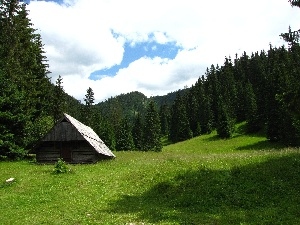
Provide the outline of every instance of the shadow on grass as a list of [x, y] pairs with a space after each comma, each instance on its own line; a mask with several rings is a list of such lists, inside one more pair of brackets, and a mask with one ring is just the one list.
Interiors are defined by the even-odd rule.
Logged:
[[179, 224], [270, 224], [300, 224], [300, 191], [299, 187], [300, 179], [300, 154], [293, 154], [293, 155], [272, 159], [262, 163], [232, 168], [231, 170], [213, 170], [205, 168], [201, 168], [195, 171], [190, 171], [177, 176], [171, 181], [167, 181], [156, 184], [150, 189], [140, 195], [123, 195], [119, 200], [112, 202], [107, 210], [110, 213], [126, 214], [131, 213], [138, 215], [140, 221], [158, 224], [162, 223]]
[[266, 137], [266, 132], [264, 128], [258, 129], [257, 131], [253, 132], [251, 132], [247, 131], [247, 125], [244, 121], [243, 123], [238, 124], [235, 129], [235, 134], [250, 136], [261, 137]]
[[[262, 137], [266, 137], [264, 130], [262, 130], [252, 133], [247, 132], [246, 123], [241, 123], [237, 125], [236, 124], [235, 132], [234, 132], [232, 137], [227, 139], [231, 139], [236, 138], [242, 136]], [[211, 141], [226, 140], [226, 138], [220, 138], [216, 133], [216, 135], [209, 137], [203, 140], [207, 141]]]
[[207, 138], [205, 138], [202, 140], [209, 142], [223, 140], [217, 135], [212, 136]]
[[267, 150], [274, 149], [278, 150], [284, 148], [285, 146], [279, 143], [275, 142], [271, 142], [268, 140], [263, 140], [265, 141], [261, 141], [251, 144], [242, 146], [235, 148], [238, 150]]
[[224, 140], [224, 141], [229, 140], [233, 140], [231, 139], [237, 138], [241, 136], [245, 136], [241, 134], [233, 134], [235, 135], [229, 138], [222, 138], [217, 135], [212, 136], [207, 138], [205, 138], [202, 140], [209, 142]]

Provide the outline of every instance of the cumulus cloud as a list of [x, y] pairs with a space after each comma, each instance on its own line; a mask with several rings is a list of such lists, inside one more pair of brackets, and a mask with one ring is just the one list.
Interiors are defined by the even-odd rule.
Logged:
[[[202, 75], [199, 71], [205, 71], [206, 65], [201, 64], [201, 58], [195, 56], [200, 54], [199, 49], [195, 49], [191, 50], [181, 50], [173, 60], [170, 59], [157, 57], [153, 58], [143, 57], [133, 62], [126, 68], [122, 69], [113, 77], [106, 76], [99, 80], [94, 81], [90, 80], [85, 84], [91, 86], [95, 93], [96, 99], [106, 99], [117, 94], [123, 93], [127, 93], [131, 91], [139, 91], [148, 96], [162, 95], [172, 91], [184, 88], [184, 86], [190, 86], [195, 83], [197, 78]], [[66, 89], [66, 91], [71, 91], [72, 87]], [[78, 84], [74, 84], [75, 86], [80, 85], [80, 81]], [[70, 81], [64, 83], [71, 83], [71, 79]], [[83, 91], [80, 95], [84, 95]]]
[[[69, 94], [79, 99], [83, 99], [88, 87], [92, 87], [95, 93], [96, 102], [115, 95], [132, 91], [140, 91], [149, 96], [168, 93], [192, 84], [204, 73], [206, 68], [212, 64], [222, 64], [225, 56], [234, 57], [235, 53], [259, 51], [268, 48], [269, 42], [277, 46], [283, 44], [279, 37], [280, 33], [287, 31], [289, 25], [295, 28], [299, 28], [300, 15], [299, 9], [291, 7], [287, 1], [277, 0], [255, 0], [251, 1], [229, 0], [204, 1], [184, 0], [165, 1], [153, 0], [149, 1], [131, 0], [124, 1], [114, 0], [64, 0], [63, 4], [46, 1], [31, 1], [28, 7], [32, 22], [41, 34], [49, 64], [53, 82], [60, 74], [63, 78], [64, 88]], [[143, 57], [133, 62], [126, 68], [122, 68], [113, 76], [103, 76], [98, 80], [90, 80], [89, 76], [93, 71], [110, 68], [115, 65], [120, 65], [123, 59], [125, 43], [134, 44], [151, 41], [160, 44], [173, 43], [180, 49], [175, 59], [169, 59], [158, 57], [151, 58]]]

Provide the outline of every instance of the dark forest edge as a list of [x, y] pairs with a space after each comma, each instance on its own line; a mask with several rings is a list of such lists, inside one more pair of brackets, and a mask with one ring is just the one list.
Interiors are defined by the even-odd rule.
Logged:
[[[40, 36], [33, 27], [28, 15], [25, 4], [20, 4], [19, 0], [0, 0], [0, 87], [1, 91], [0, 110], [0, 159], [14, 159], [23, 158], [35, 144], [53, 125], [61, 116], [64, 111], [94, 129], [111, 150], [125, 150], [162, 151], [162, 137], [167, 137], [170, 143], [182, 141], [204, 134], [208, 134], [215, 130], [220, 138], [231, 138], [234, 132], [235, 124], [244, 121], [246, 122], [246, 133], [253, 134], [259, 132], [264, 134], [268, 140], [289, 146], [300, 146], [300, 58], [299, 31], [293, 31], [290, 27], [288, 32], [280, 35], [288, 44], [288, 48], [270, 46], [268, 51], [255, 52], [250, 55], [244, 52], [242, 56], [226, 57], [223, 65], [211, 65], [191, 88], [176, 91], [165, 96], [156, 96], [148, 98], [140, 92], [133, 92], [112, 97], [101, 103], [94, 104], [94, 94], [92, 88], [88, 89], [83, 103], [65, 93], [61, 75], [53, 85], [50, 81], [47, 61]], [[292, 6], [299, 7], [299, 1], [289, 1]]]

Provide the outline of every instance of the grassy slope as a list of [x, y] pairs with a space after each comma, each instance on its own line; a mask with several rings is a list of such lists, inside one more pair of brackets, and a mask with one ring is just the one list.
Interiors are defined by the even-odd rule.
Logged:
[[[73, 172], [68, 174], [56, 175], [51, 174], [54, 165], [38, 165], [24, 161], [20, 162], [0, 162], [0, 214], [1, 224], [163, 224], [300, 224], [300, 195], [299, 191], [300, 171], [300, 149], [279, 148], [271, 145], [263, 138], [237, 135], [229, 140], [219, 140], [214, 133], [195, 138], [188, 141], [164, 147], [163, 152], [159, 153], [149, 152], [116, 152], [117, 158], [112, 161], [101, 162], [93, 165], [69, 165]], [[5, 184], [5, 180], [11, 177], [16, 178], [16, 182], [9, 185]]]

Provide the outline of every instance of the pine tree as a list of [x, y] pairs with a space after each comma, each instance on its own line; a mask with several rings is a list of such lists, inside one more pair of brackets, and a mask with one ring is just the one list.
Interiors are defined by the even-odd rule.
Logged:
[[246, 99], [245, 93], [246, 95], [244, 87], [247, 82], [248, 77], [250, 76], [249, 74], [251, 73], [249, 65], [250, 63], [249, 56], [248, 56], [245, 51], [242, 56], [238, 59], [236, 54], [236, 58], [234, 62], [234, 67], [233, 69], [234, 73], [234, 77], [236, 85], [236, 99], [235, 110], [236, 120], [237, 122], [241, 122], [246, 120], [246, 113], [245, 108], [246, 110], [245, 101], [246, 103], [245, 97]]
[[219, 75], [219, 80], [222, 85], [220, 87], [223, 104], [225, 104], [227, 109], [226, 108], [228, 115], [233, 119], [237, 118], [236, 117], [236, 113], [235, 115], [236, 109], [236, 105], [240, 104], [237, 101], [237, 96], [236, 83], [234, 77], [234, 71], [231, 59], [226, 57], [225, 60], [224, 64], [221, 68]]
[[24, 99], [24, 93], [19, 91], [16, 85], [15, 85], [9, 81], [9, 77], [0, 69], [0, 87], [1, 91], [0, 100], [0, 159], [15, 159], [24, 156], [26, 152], [23, 147], [23, 138], [27, 117], [26, 119], [26, 115], [23, 115], [21, 106]]
[[238, 81], [236, 82], [237, 96], [237, 103], [235, 106], [235, 110], [236, 120], [237, 122], [241, 122], [246, 120], [246, 93], [247, 95], [245, 88], [244, 90], [244, 85], [242, 82]]
[[200, 117], [199, 109], [199, 105], [198, 101], [196, 97], [196, 91], [194, 91], [194, 87], [193, 86], [191, 90], [188, 94], [188, 100], [186, 101], [186, 105], [188, 120], [189, 120], [190, 128], [193, 134], [193, 137], [199, 136], [201, 134]]
[[93, 109], [92, 107], [94, 103], [94, 93], [91, 87], [90, 86], [87, 90], [87, 92], [84, 99], [85, 103], [85, 105], [83, 111], [83, 120], [86, 125], [91, 126], [92, 126], [94, 120]]
[[47, 101], [51, 85], [50, 81], [47, 75], [49, 72], [44, 53], [40, 35], [36, 33], [36, 30], [32, 28], [32, 23], [28, 18], [28, 14], [25, 4], [20, 4], [20, 2], [16, 0], [2, 0], [1, 9], [1, 38], [3, 54], [0, 56], [4, 58], [5, 63], [2, 68], [10, 75], [12, 81], [15, 83], [26, 92], [25, 98], [24, 113], [30, 116], [30, 121], [33, 122], [46, 111], [49, 111], [49, 101]]
[[85, 101], [86, 106], [91, 107], [94, 103], [94, 99], [95, 101], [94, 97], [94, 93], [91, 87], [90, 87], [87, 89], [87, 93], [86, 93], [84, 101]]
[[290, 109], [288, 101], [284, 101], [287, 99], [284, 96], [291, 93], [296, 90], [300, 90], [298, 86], [295, 90], [294, 88], [295, 86], [294, 82], [297, 82], [297, 77], [296, 80], [294, 75], [298, 76], [298, 82], [299, 80], [299, 75], [293, 72], [298, 69], [293, 62], [292, 58], [294, 51], [288, 51], [283, 47], [277, 50], [279, 62], [278, 62], [280, 70], [280, 75], [278, 78], [278, 88], [279, 86], [278, 92], [275, 97], [276, 101], [279, 103], [281, 116], [280, 127], [280, 139], [284, 144], [291, 145], [300, 145], [300, 114], [295, 113]]
[[269, 92], [268, 89], [269, 85], [267, 67], [267, 63], [268, 59], [266, 53], [262, 50], [261, 53], [256, 52], [255, 54], [252, 54], [249, 63], [249, 73], [246, 82], [250, 82], [252, 86], [256, 101], [257, 109], [257, 125], [258, 129], [264, 129], [265, 127], [267, 115], [267, 105]]
[[201, 127], [201, 133], [206, 134], [208, 134], [212, 132], [213, 126], [213, 114], [212, 110], [211, 101], [208, 89], [208, 83], [205, 79], [203, 75], [201, 78], [202, 79], [199, 79], [195, 86], [197, 87], [198, 91], [199, 110], [199, 114], [201, 121], [200, 123]]
[[143, 142], [144, 144], [143, 137], [144, 137], [143, 130], [143, 125], [142, 120], [140, 114], [137, 114], [136, 118], [135, 119], [133, 129], [132, 131], [133, 139], [136, 151], [137, 150], [142, 150], [143, 148]]
[[[47, 127], [48, 120], [47, 115], [50, 111], [50, 106], [48, 98], [51, 94], [52, 88], [51, 84], [47, 75], [48, 73], [46, 61], [40, 36], [32, 27], [32, 23], [28, 18], [28, 14], [25, 4], [21, 4], [18, 0], [0, 0], [0, 58], [1, 78], [6, 86], [1, 93], [3, 100], [9, 107], [5, 107], [1, 109], [1, 113], [6, 118], [0, 122], [6, 137], [12, 137], [12, 139], [2, 140], [6, 145], [10, 142], [12, 147], [9, 148], [9, 152], [19, 152], [22, 156], [24, 152], [16, 149], [23, 149], [31, 145], [43, 135], [43, 132]], [[13, 118], [16, 124], [17, 129], [15, 129], [13, 123], [6, 125], [8, 117]], [[16, 105], [8, 102], [14, 102], [19, 103]], [[13, 90], [14, 94], [9, 94]], [[8, 116], [13, 114], [13, 117]]]
[[218, 105], [219, 97], [221, 94], [221, 85], [219, 79], [220, 70], [218, 66], [211, 65], [210, 69], [207, 69], [206, 74], [206, 80], [205, 84], [206, 88], [206, 94], [207, 98], [209, 101], [211, 106], [212, 118], [212, 127], [215, 128], [217, 127], [218, 119]]
[[170, 114], [170, 109], [168, 105], [167, 104], [163, 104], [162, 106], [161, 104], [160, 111], [160, 118], [161, 128], [161, 132], [163, 136], [169, 134], [170, 120], [171, 115]]
[[218, 135], [222, 138], [230, 138], [234, 131], [234, 127], [236, 116], [235, 111], [236, 113], [236, 105], [238, 104], [237, 100], [237, 96], [236, 83], [234, 77], [234, 71], [232, 63], [230, 58], [225, 58], [224, 64], [218, 72], [218, 77], [215, 81], [219, 82], [218, 89], [219, 90], [215, 93], [219, 93], [218, 96], [215, 96], [215, 100], [217, 105], [217, 131]]
[[212, 132], [213, 128], [213, 113], [211, 109], [211, 100], [210, 100], [208, 95], [204, 95], [203, 99], [202, 100], [202, 106], [200, 111], [201, 119], [202, 117], [201, 129], [201, 133], [206, 134], [208, 134]]
[[116, 141], [115, 134], [112, 127], [105, 117], [103, 117], [100, 111], [101, 110], [95, 110], [94, 115], [94, 121], [92, 129], [96, 132], [101, 139], [110, 149], [111, 150], [115, 150], [116, 148]]
[[[294, 31], [293, 32], [290, 26], [287, 33], [285, 33], [281, 34], [281, 36], [289, 45], [289, 53], [291, 61], [290, 70], [291, 77], [289, 90], [286, 94], [285, 92], [283, 97], [282, 95], [282, 100], [286, 103], [290, 111], [294, 114], [300, 114], [300, 89], [298, 84], [299, 80], [300, 66], [299, 60], [300, 56], [300, 47], [299, 43], [300, 39], [300, 30]], [[300, 7], [300, 1], [298, 0], [289, 0], [290, 4], [293, 6]]]
[[146, 114], [145, 119], [145, 125], [143, 133], [144, 133], [144, 139], [143, 137], [144, 142], [144, 146], [143, 147], [145, 151], [161, 151], [162, 149], [161, 136], [161, 131], [159, 114], [156, 108], [154, 101], [150, 101], [149, 105], [148, 105]]
[[121, 104], [120, 103], [117, 98], [111, 98], [108, 105], [107, 109], [103, 114], [111, 125], [115, 134], [119, 133], [118, 132], [119, 127], [121, 124], [124, 116]]
[[282, 115], [279, 102], [276, 99], [276, 95], [277, 95], [280, 88], [280, 86], [278, 78], [279, 78], [281, 73], [279, 64], [279, 60], [278, 55], [276, 49], [274, 49], [270, 44], [270, 48], [268, 52], [268, 63], [267, 67], [268, 71], [267, 76], [268, 74], [268, 86], [265, 87], [268, 91], [266, 98], [266, 108], [267, 122], [266, 120], [267, 128], [267, 138], [271, 141], [278, 141], [281, 139], [280, 136], [281, 123]]
[[[279, 81], [284, 84], [283, 90], [276, 96], [282, 109], [284, 115], [282, 123], [283, 124], [282, 131], [282, 138], [284, 143], [290, 145], [300, 145], [300, 90], [299, 86], [300, 76], [300, 47], [299, 43], [300, 39], [300, 30], [292, 31], [290, 26], [288, 32], [280, 35], [289, 45], [288, 51], [287, 53], [283, 47], [280, 51], [281, 53], [280, 59], [284, 60], [282, 64], [284, 76], [282, 76], [286, 79]], [[300, 7], [300, 0], [288, 0], [292, 6]]]
[[260, 129], [258, 118], [257, 105], [256, 101], [256, 97], [253, 90], [252, 85], [249, 81], [248, 81], [245, 86], [245, 113], [247, 124], [247, 130], [248, 132], [253, 133], [259, 131]]
[[127, 118], [124, 118], [122, 121], [117, 133], [116, 140], [116, 148], [118, 151], [122, 151], [133, 150], [134, 148], [134, 144], [132, 134], [132, 130], [130, 126]]
[[232, 137], [234, 130], [234, 121], [230, 115], [229, 111], [227, 107], [228, 107], [224, 102], [220, 96], [219, 104], [218, 119], [217, 129], [217, 133], [220, 138], [228, 138]]
[[171, 116], [170, 130], [170, 134], [169, 139], [173, 142], [177, 142], [186, 140], [192, 138], [193, 133], [192, 133], [188, 119], [184, 102], [182, 96], [178, 94], [172, 107]]
[[54, 88], [53, 104], [53, 115], [54, 123], [58, 121], [62, 116], [65, 111], [66, 107], [65, 93], [62, 84], [63, 84], [62, 80], [62, 76], [61, 78], [60, 74], [56, 81], [56, 84]]

